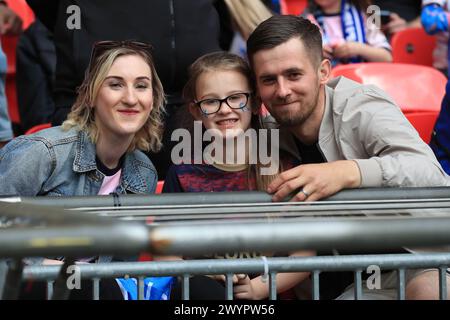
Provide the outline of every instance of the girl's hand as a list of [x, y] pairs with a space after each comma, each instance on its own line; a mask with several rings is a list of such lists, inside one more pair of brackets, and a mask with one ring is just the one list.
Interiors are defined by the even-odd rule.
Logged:
[[234, 295], [235, 299], [256, 300], [260, 299], [257, 296], [255, 289], [253, 288], [252, 281], [247, 274], [238, 274], [237, 277], [238, 281], [235, 284], [233, 288]]

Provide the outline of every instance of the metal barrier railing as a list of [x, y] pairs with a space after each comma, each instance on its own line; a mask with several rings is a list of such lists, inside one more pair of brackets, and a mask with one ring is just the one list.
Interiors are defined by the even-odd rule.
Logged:
[[[0, 198], [0, 200], [19, 203], [49, 206], [54, 206], [64, 208], [91, 207], [108, 207], [162, 205], [194, 205], [217, 204], [250, 203], [271, 203], [271, 197], [268, 193], [253, 191], [240, 191], [238, 192], [222, 192], [212, 193], [208, 192], [192, 193], [173, 193], [153, 195], [129, 195], [91, 196], [55, 197], [8, 197]], [[343, 190], [334, 195], [322, 200], [322, 202], [329, 201], [397, 200], [414, 199], [450, 199], [450, 187], [429, 187], [427, 188], [372, 188]]]
[[[320, 295], [319, 287], [320, 273], [330, 271], [353, 271], [355, 275], [355, 299], [361, 299], [363, 283], [361, 277], [362, 270], [366, 270], [368, 266], [376, 265], [382, 270], [396, 270], [398, 275], [397, 292], [399, 300], [405, 300], [405, 269], [436, 268], [439, 272], [440, 299], [447, 299], [446, 269], [450, 264], [450, 253], [429, 253], [425, 254], [402, 254], [335, 256], [252, 259], [240, 259], [224, 260], [220, 259], [146, 262], [135, 263], [131, 262], [88, 264], [79, 264], [79, 274], [82, 279], [93, 279], [93, 300], [99, 300], [99, 279], [129, 276], [139, 278], [138, 285], [139, 299], [143, 299], [143, 279], [148, 276], [181, 276], [183, 284], [188, 284], [188, 277], [196, 275], [226, 275], [225, 285], [226, 299], [233, 300], [232, 276], [239, 273], [254, 274], [262, 274], [267, 273], [269, 285], [269, 299], [273, 300], [277, 299], [276, 275], [280, 273], [293, 272], [312, 272], [312, 291], [311, 295], [314, 300], [318, 300]], [[50, 281], [56, 280], [60, 273], [61, 266], [29, 266], [24, 268], [23, 279], [43, 280]], [[183, 285], [183, 299], [189, 299], [189, 285]], [[52, 292], [51, 281], [49, 287]]]
[[[306, 249], [358, 249], [395, 248], [407, 246], [438, 246], [450, 244], [450, 188], [405, 188], [394, 189], [350, 190], [345, 197], [359, 197], [358, 201], [341, 200], [310, 203], [270, 203], [266, 194], [247, 192], [240, 193], [186, 194], [150, 196], [118, 196], [53, 198], [49, 197], [0, 199], [0, 215], [12, 219], [20, 218], [26, 227], [18, 228], [10, 226], [0, 229], [0, 257], [16, 258], [16, 262], [8, 271], [4, 281], [0, 281], [0, 292], [6, 292], [5, 288], [12, 291], [5, 298], [18, 296], [16, 286], [22, 276], [22, 272], [36, 267], [24, 267], [20, 262], [20, 257], [65, 255], [67, 261], [60, 270], [53, 294], [53, 298], [65, 298], [68, 294], [64, 287], [65, 270], [73, 263], [73, 257], [94, 254], [130, 254], [145, 251], [153, 253], [190, 255], [236, 251], [292, 251]], [[117, 220], [110, 217], [121, 217], [125, 219], [150, 219], [154, 221], [148, 228], [141, 222]], [[441, 277], [447, 262], [434, 266], [440, 268]], [[313, 269], [313, 280], [318, 278], [318, 269]], [[355, 280], [359, 284], [360, 278], [357, 271]], [[190, 266], [181, 261], [181, 266]], [[399, 271], [400, 279], [405, 274]], [[233, 271], [222, 271], [228, 274]], [[272, 272], [280, 272], [275, 268]], [[275, 285], [274, 278], [270, 282]]]

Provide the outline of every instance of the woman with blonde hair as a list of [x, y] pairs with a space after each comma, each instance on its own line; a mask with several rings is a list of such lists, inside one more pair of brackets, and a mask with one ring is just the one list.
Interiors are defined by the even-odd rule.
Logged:
[[72, 196], [134, 193], [143, 194], [154, 192], [157, 184], [157, 173], [152, 163], [142, 151], [157, 151], [161, 146], [162, 123], [161, 118], [164, 101], [164, 92], [154, 66], [150, 45], [133, 41], [102, 41], [94, 45], [89, 66], [86, 72], [84, 80], [78, 91], [78, 96], [66, 121], [60, 126], [41, 131], [35, 134], [16, 138], [0, 151], [0, 180], [7, 182], [0, 184], [0, 195], [15, 195], [26, 196], [49, 195]]
[[[153, 62], [150, 45], [133, 41], [102, 41], [95, 44], [92, 51], [90, 63], [86, 71], [84, 80], [78, 91], [78, 96], [66, 121], [60, 126], [41, 131], [31, 135], [18, 137], [5, 146], [0, 153], [0, 195], [5, 196], [15, 195], [24, 196], [71, 196], [119, 194], [131, 193], [142, 194], [154, 193], [157, 182], [157, 173], [150, 159], [141, 151], [157, 151], [161, 146], [162, 123], [161, 118], [164, 101], [164, 92]], [[101, 282], [100, 299], [123, 299], [129, 292], [121, 292], [121, 280], [105, 279]], [[44, 299], [45, 284], [35, 283], [31, 289], [27, 286], [21, 297], [25, 299]], [[89, 280], [82, 283], [83, 290], [72, 290], [70, 299], [90, 299]], [[60, 260], [38, 258], [34, 263], [51, 264], [62, 264]], [[95, 263], [98, 257], [81, 258], [82, 262]]]

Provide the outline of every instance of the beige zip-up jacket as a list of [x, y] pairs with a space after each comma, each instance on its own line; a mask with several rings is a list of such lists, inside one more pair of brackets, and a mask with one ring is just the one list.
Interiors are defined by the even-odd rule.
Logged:
[[[342, 160], [353, 160], [358, 164], [361, 175], [361, 187], [415, 187], [450, 186], [450, 178], [443, 170], [432, 151], [405, 117], [400, 109], [388, 95], [380, 89], [372, 85], [362, 85], [344, 77], [340, 77], [330, 81], [325, 88], [326, 94], [326, 106], [319, 132], [318, 144], [319, 148], [327, 162]], [[299, 154], [292, 134], [285, 128], [280, 128], [280, 148], [286, 151], [295, 157], [299, 158]], [[268, 126], [273, 128], [273, 118], [265, 121]]]

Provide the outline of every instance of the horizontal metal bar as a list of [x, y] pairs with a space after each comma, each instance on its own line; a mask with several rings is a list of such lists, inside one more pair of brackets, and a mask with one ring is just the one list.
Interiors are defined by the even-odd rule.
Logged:
[[[36, 197], [4, 198], [3, 201], [14, 201], [24, 203], [71, 208], [83, 206], [90, 207], [113, 207], [120, 203], [120, 206], [153, 205], [171, 205], [194, 204], [215, 204], [220, 203], [224, 204], [237, 203], [252, 203], [271, 202], [271, 195], [263, 192], [243, 192], [191, 193], [179, 193], [152, 195], [119, 195], [118, 197], [108, 196], [64, 197]], [[364, 200], [403, 199], [450, 198], [450, 187], [431, 187], [429, 188], [373, 188], [344, 190], [324, 200], [329, 201]]]
[[108, 225], [79, 225], [54, 227], [28, 228], [8, 228], [0, 231], [0, 257], [22, 257], [45, 256], [84, 256], [92, 254], [125, 254], [129, 255], [141, 252], [149, 248], [149, 231], [146, 225], [123, 221]]
[[437, 218], [423, 219], [419, 218], [374, 220], [356, 219], [334, 219], [318, 218], [301, 221], [289, 219], [265, 222], [257, 222], [237, 221], [233, 223], [227, 222], [217, 222], [213, 224], [165, 225], [151, 227], [151, 236], [150, 243], [152, 252], [166, 254], [203, 255], [209, 253], [220, 253], [241, 251], [282, 252], [287, 252], [300, 249], [342, 249], [363, 250], [384, 248], [391, 249], [407, 246], [427, 246], [446, 245], [450, 244], [450, 218]]
[[[89, 264], [78, 264], [80, 275], [82, 279], [123, 277], [125, 274], [131, 277], [148, 276], [164, 276], [193, 275], [235, 274], [244, 273], [263, 274], [265, 262], [259, 258], [253, 259], [212, 259], [144, 262], [120, 262]], [[450, 265], [450, 253], [428, 253], [426, 254], [398, 254], [364, 255], [327, 256], [293, 257], [285, 258], [277, 257], [267, 258], [267, 263], [270, 271], [275, 273], [296, 272], [302, 272], [315, 270], [328, 271], [348, 271], [358, 269], [364, 269], [371, 265], [377, 265], [383, 270], [395, 270], [401, 268], [415, 269], [420, 268], [430, 268], [445, 265]], [[58, 275], [61, 266], [50, 265], [46, 266], [25, 266], [23, 273], [23, 279], [46, 280], [54, 280]]]
[[294, 203], [290, 205], [278, 205], [268, 204], [264, 206], [257, 204], [252, 205], [252, 207], [245, 205], [238, 206], [206, 207], [198, 207], [161, 209], [147, 208], [149, 209], [129, 208], [103, 211], [99, 210], [92, 211], [93, 214], [100, 214], [110, 217], [123, 218], [127, 220], [145, 220], [150, 217], [153, 223], [172, 222], [183, 222], [197, 220], [211, 220], [236, 218], [249, 219], [274, 219], [288, 217], [315, 217], [338, 216], [361, 216], [373, 218], [392, 216], [400, 216], [404, 217], [419, 216], [450, 216], [450, 201], [443, 202], [408, 203], [368, 204], [363, 203], [355, 204], [340, 204], [336, 205], [332, 204], [324, 206], [318, 202], [310, 204], [300, 203]]
[[308, 203], [302, 202], [288, 203], [228, 204], [204, 205], [191, 205], [187, 208], [185, 205], [169, 206], [124, 207], [116, 208], [77, 208], [73, 210], [98, 214], [113, 217], [127, 217], [131, 216], [136, 217], [142, 216], [146, 217], [151, 216], [157, 221], [170, 220], [204, 218], [206, 217], [211, 219], [225, 215], [245, 215], [251, 217], [263, 217], [269, 214], [271, 217], [290, 216], [315, 216], [319, 215], [324, 216], [331, 215], [335, 216], [344, 215], [363, 215], [392, 214], [405, 213], [411, 215], [420, 215], [422, 212], [417, 210], [429, 209], [442, 215], [450, 214], [450, 199], [429, 199], [425, 200], [399, 200], [344, 202], [320, 202]]
[[0, 231], [0, 257], [48, 256], [57, 255], [85, 256], [91, 254], [132, 254], [147, 250], [154, 253], [165, 254], [202, 255], [209, 253], [221, 253], [237, 251], [292, 251], [302, 249], [340, 249], [363, 250], [384, 248], [391, 249], [408, 246], [440, 246], [450, 244], [450, 218], [437, 218], [396, 218], [369, 220], [361, 218], [343, 219], [318, 218], [303, 220], [288, 219], [262, 222], [237, 221], [231, 222], [223, 221], [212, 223], [152, 226], [148, 228], [141, 224], [128, 222], [118, 222], [112, 225], [103, 226], [81, 225], [39, 228], [8, 228]]
[[[16, 203], [12, 203], [0, 201], [0, 217], [5, 217], [12, 218], [16, 217], [25, 218], [36, 221], [43, 221], [47, 224], [62, 225], [66, 225], [76, 223], [80, 224], [84, 223], [97, 224], [102, 224], [102, 225], [115, 222], [112, 219], [104, 217], [95, 216], [81, 212], [72, 212], [58, 207], [41, 205], [37, 205], [37, 203], [26, 203], [22, 202]], [[39, 199], [39, 197], [35, 197], [35, 199]]]

